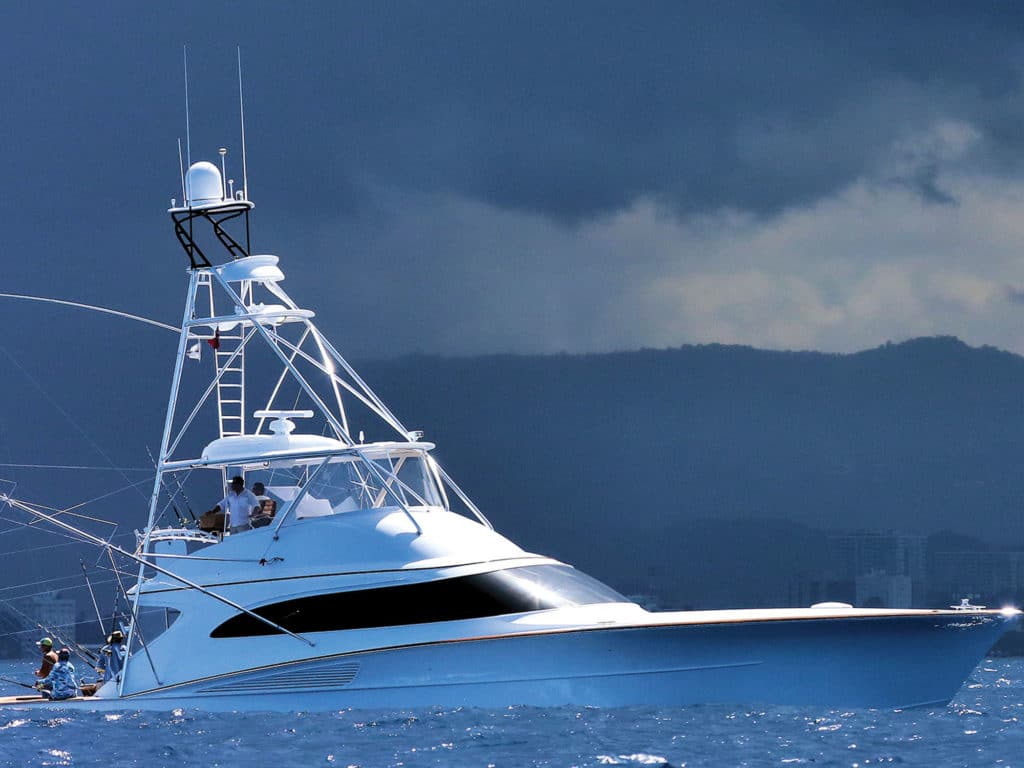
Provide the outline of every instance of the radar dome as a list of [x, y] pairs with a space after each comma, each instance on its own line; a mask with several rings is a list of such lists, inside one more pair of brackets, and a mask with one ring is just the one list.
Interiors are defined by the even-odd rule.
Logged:
[[220, 202], [224, 199], [223, 183], [219, 169], [212, 163], [205, 161], [200, 161], [191, 165], [186, 174], [186, 195], [188, 203], [193, 205]]

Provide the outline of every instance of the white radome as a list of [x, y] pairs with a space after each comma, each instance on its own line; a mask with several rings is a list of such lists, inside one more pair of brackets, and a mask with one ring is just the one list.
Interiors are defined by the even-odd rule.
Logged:
[[206, 161], [200, 161], [191, 165], [186, 174], [186, 182], [187, 202], [192, 205], [209, 203], [222, 201], [224, 196], [222, 177], [220, 171], [213, 163]]

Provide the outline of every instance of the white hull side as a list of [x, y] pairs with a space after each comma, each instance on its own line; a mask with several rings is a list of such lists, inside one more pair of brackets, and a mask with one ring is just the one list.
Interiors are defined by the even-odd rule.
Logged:
[[340, 655], [231, 674], [118, 699], [82, 701], [80, 705], [97, 709], [195, 709], [221, 711], [307, 711], [365, 708], [397, 709], [438, 705], [483, 707], [584, 705], [602, 706], [772, 703], [798, 705], [900, 708], [948, 703], [988, 649], [1017, 617], [959, 615], [929, 615], [596, 629], [445, 642]]

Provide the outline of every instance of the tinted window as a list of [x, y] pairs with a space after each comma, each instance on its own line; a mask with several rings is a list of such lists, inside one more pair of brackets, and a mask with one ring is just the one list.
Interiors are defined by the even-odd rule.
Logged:
[[[257, 608], [254, 612], [293, 632], [299, 633], [416, 624], [493, 616], [585, 604], [627, 601], [623, 596], [596, 580], [568, 566], [543, 565], [523, 567], [423, 583], [337, 593], [294, 599]], [[277, 630], [246, 614], [239, 614], [215, 629], [210, 636], [216, 638], [280, 634]]]

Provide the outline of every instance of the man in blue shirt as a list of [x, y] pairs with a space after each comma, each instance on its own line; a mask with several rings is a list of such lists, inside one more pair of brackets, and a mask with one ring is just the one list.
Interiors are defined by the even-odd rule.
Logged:
[[100, 684], [111, 680], [117, 680], [122, 668], [125, 653], [123, 645], [123, 634], [120, 630], [116, 630], [106, 638], [107, 644], [100, 649], [98, 665], [96, 669]]
[[46, 677], [38, 682], [35, 687], [51, 700], [59, 700], [72, 698], [79, 694], [79, 688], [74, 667], [70, 660], [70, 651], [66, 648], [62, 648], [58, 654], [58, 661]]

